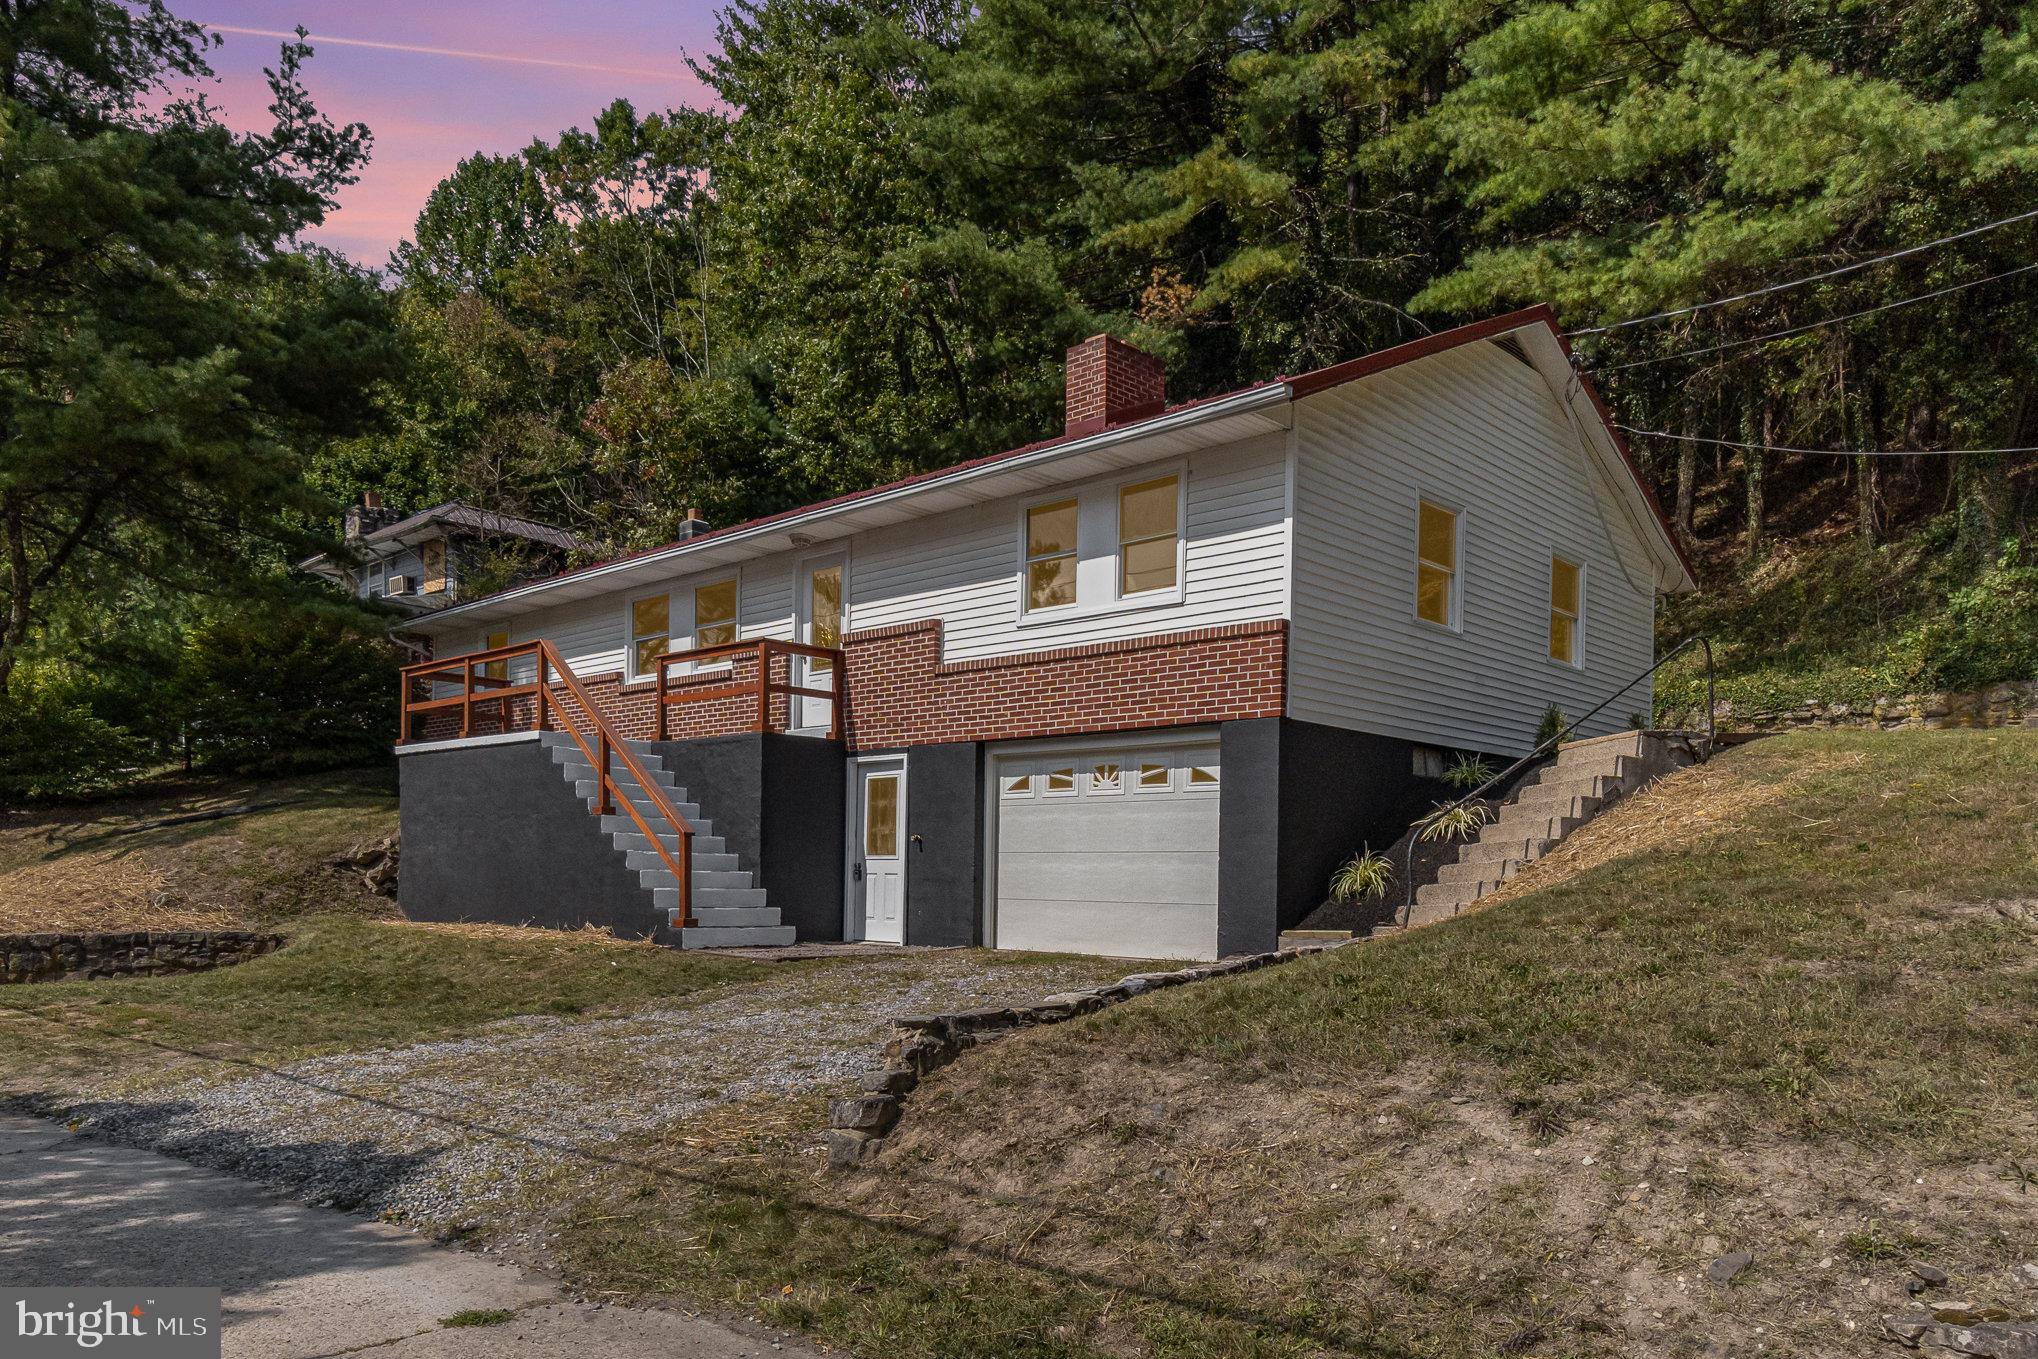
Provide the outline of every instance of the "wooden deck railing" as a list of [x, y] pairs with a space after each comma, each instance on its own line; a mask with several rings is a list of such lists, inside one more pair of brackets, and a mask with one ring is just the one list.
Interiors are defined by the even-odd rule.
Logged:
[[[471, 736], [476, 705], [496, 705], [500, 731], [511, 730], [512, 700], [530, 696], [534, 731], [549, 731], [554, 715], [597, 773], [596, 816], [614, 816], [618, 803], [650, 843], [677, 883], [679, 908], [675, 924], [682, 928], [692, 925], [693, 827], [666, 796], [550, 643], [542, 640], [405, 666], [400, 673], [400, 740], [410, 740], [416, 717], [457, 709], [461, 714], [461, 737]], [[652, 809], [648, 819], [617, 781], [612, 766], [618, 758]], [[593, 743], [553, 691], [554, 675], [591, 726]], [[530, 681], [512, 680], [513, 671], [529, 671]], [[437, 691], [444, 685], [457, 686], [457, 693], [441, 696]], [[666, 835], [677, 835], [677, 852], [666, 846]], [[653, 829], [654, 819], [668, 828], [663, 834]]]
[[[734, 642], [663, 655], [657, 660], [657, 738], [668, 739], [670, 710], [679, 705], [745, 696], [754, 698], [755, 708], [750, 731], [761, 733], [772, 729], [771, 699], [780, 693], [788, 697], [788, 724], [791, 720], [790, 706], [796, 696], [830, 701], [829, 740], [839, 740], [842, 734], [845, 664], [842, 651], [769, 638]], [[755, 676], [722, 684], [699, 683], [699, 674], [675, 676], [676, 669], [754, 653], [756, 668]], [[799, 685], [792, 682], [794, 658], [829, 662], [829, 688]], [[772, 658], [781, 655], [787, 657], [786, 680], [772, 678]]]

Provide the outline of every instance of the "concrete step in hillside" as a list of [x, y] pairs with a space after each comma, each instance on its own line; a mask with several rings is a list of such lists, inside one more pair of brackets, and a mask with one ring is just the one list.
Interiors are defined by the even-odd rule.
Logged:
[[1661, 776], [1695, 762], [1695, 750], [1681, 733], [1635, 731], [1569, 743], [1560, 749], [1556, 759], [1519, 787], [1477, 837], [1461, 845], [1455, 859], [1441, 866], [1434, 881], [1419, 888], [1406, 923], [1411, 927], [1451, 917], [1497, 889], [1531, 863], [1553, 851], [1571, 833], [1611, 805]]
[[[669, 938], [683, 948], [782, 947], [796, 943], [796, 930], [782, 923], [779, 911], [770, 905], [767, 892], [714, 830], [699, 800], [666, 767], [652, 742], [628, 742], [643, 771], [642, 780], [616, 759], [609, 768], [612, 792], [619, 804], [626, 802], [644, 819], [644, 827], [621, 804], [598, 822], [619, 857], [616, 872], [634, 874], [637, 887], [648, 893], [650, 906], [664, 914]], [[598, 810], [601, 788], [597, 770], [570, 735], [549, 732], [541, 738], [561, 777], [592, 812]], [[689, 898], [691, 922], [679, 928], [680, 884], [659, 847], [676, 855], [682, 838], [680, 830], [667, 823], [646, 788], [656, 790], [693, 832]]]

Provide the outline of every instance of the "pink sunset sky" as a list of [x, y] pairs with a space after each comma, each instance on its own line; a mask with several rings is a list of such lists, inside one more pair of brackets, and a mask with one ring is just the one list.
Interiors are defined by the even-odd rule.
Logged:
[[325, 0], [169, 0], [175, 14], [213, 27], [225, 41], [209, 58], [220, 79], [208, 92], [232, 125], [247, 128], [266, 126], [267, 93], [261, 70], [276, 63], [280, 38], [299, 24], [309, 30], [316, 51], [307, 68], [307, 83], [320, 109], [337, 123], [363, 122], [374, 132], [373, 157], [314, 239], [365, 265], [383, 265], [396, 244], [408, 235], [429, 192], [462, 159], [478, 151], [503, 154], [576, 125], [589, 126], [597, 112], [618, 96], [630, 99], [641, 112], [713, 102], [683, 59], [712, 49], [717, 0], [436, 0]]

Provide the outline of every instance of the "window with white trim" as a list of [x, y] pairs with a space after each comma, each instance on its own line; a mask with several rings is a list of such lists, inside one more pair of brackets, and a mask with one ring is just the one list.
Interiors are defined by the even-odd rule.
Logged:
[[1172, 475], [1119, 488], [1118, 498], [1119, 593], [1121, 597], [1175, 588], [1178, 578], [1180, 479]]
[[1033, 611], [1070, 606], [1077, 603], [1079, 505], [1074, 498], [1030, 508], [1026, 516], [1026, 610]]
[[1457, 512], [1422, 499], [1418, 504], [1418, 519], [1415, 614], [1420, 619], [1451, 629], [1459, 627], [1459, 576], [1460, 517]]
[[734, 577], [702, 585], [694, 589], [694, 648], [724, 645], [737, 640], [738, 583]]
[[1583, 568], [1553, 554], [1550, 575], [1550, 620], [1548, 653], [1551, 659], [1574, 666], [1582, 665], [1580, 638], [1582, 611]]
[[671, 649], [670, 595], [661, 593], [636, 600], [631, 604], [631, 631], [629, 655], [632, 679], [646, 679], [656, 674], [657, 659]]

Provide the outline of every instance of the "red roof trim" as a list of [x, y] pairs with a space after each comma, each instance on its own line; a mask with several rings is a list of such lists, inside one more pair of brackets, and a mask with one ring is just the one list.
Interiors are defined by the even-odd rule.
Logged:
[[1299, 398], [1470, 343], [1480, 341], [1539, 322], [1548, 326], [1555, 334], [1554, 312], [1545, 304], [1540, 305], [1441, 332], [1286, 380], [1293, 395]]

